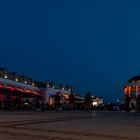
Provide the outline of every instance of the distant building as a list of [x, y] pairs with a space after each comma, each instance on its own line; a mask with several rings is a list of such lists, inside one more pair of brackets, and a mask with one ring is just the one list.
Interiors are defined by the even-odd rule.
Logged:
[[138, 75], [139, 76], [135, 76], [129, 79], [124, 86], [124, 94], [126, 103], [129, 102], [130, 109], [131, 108], [133, 108], [133, 106], [136, 106], [136, 102], [138, 97], [140, 94], [140, 76]]
[[136, 76], [132, 77], [132, 78], [128, 80], [124, 86], [124, 93], [125, 97], [127, 95], [130, 97], [137, 97], [140, 93], [140, 76]]
[[60, 89], [56, 89], [48, 87], [43, 87], [45, 88], [40, 88], [41, 94], [42, 92], [43, 100], [44, 104], [54, 105], [55, 104], [55, 100], [56, 96], [60, 96], [60, 102], [62, 103], [66, 102], [64, 103], [68, 102], [69, 98], [70, 93], [71, 95], [71, 91], [63, 89], [64, 90]]
[[91, 96], [92, 104], [92, 105], [96, 107], [102, 105], [103, 105], [104, 101], [103, 103], [103, 98], [95, 96]]

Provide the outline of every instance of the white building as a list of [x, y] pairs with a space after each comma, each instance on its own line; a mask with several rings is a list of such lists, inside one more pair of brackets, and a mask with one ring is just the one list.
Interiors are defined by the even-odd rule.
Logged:
[[61, 99], [61, 103], [67, 102], [69, 98], [69, 96], [71, 93], [71, 91], [69, 90], [53, 89], [55, 88], [45, 87], [47, 88], [41, 88], [41, 93], [43, 97], [44, 104], [45, 104], [49, 103], [47, 104], [52, 105], [55, 103], [55, 96], [58, 95], [59, 95]]

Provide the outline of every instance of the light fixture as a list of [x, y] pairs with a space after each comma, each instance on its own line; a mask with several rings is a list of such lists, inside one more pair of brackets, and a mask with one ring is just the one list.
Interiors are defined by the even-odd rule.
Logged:
[[91, 104], [93, 104], [93, 106], [97, 106], [98, 103], [95, 101]]
[[61, 89], [64, 90], [64, 88]]
[[9, 77], [6, 75], [3, 77], [7, 79]]
[[17, 77], [15, 80], [18, 81]]
[[23, 82], [26, 84], [27, 84], [27, 81]]

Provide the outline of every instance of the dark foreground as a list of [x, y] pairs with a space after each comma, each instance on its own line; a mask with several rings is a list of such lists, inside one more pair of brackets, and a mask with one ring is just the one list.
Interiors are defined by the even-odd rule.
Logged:
[[60, 112], [43, 112], [45, 113], [37, 112], [0, 112], [0, 139], [5, 140], [95, 140], [140, 140], [140, 114], [120, 112], [99, 112], [77, 111], [62, 111]]

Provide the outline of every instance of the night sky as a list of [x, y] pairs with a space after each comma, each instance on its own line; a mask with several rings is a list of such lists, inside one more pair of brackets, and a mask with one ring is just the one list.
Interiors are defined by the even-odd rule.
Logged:
[[83, 94], [89, 91], [96, 95], [104, 97], [108, 101], [114, 100], [123, 96], [123, 86], [126, 81], [133, 76], [139, 74], [140, 68], [140, 1], [138, 0], [81, 0], [16, 0], [18, 1], [10, 0], [1, 0], [0, 5], [0, 67], [5, 67], [11, 71], [14, 72], [31, 77], [37, 80], [45, 80], [54, 81], [57, 83], [71, 84], [78, 93]]

